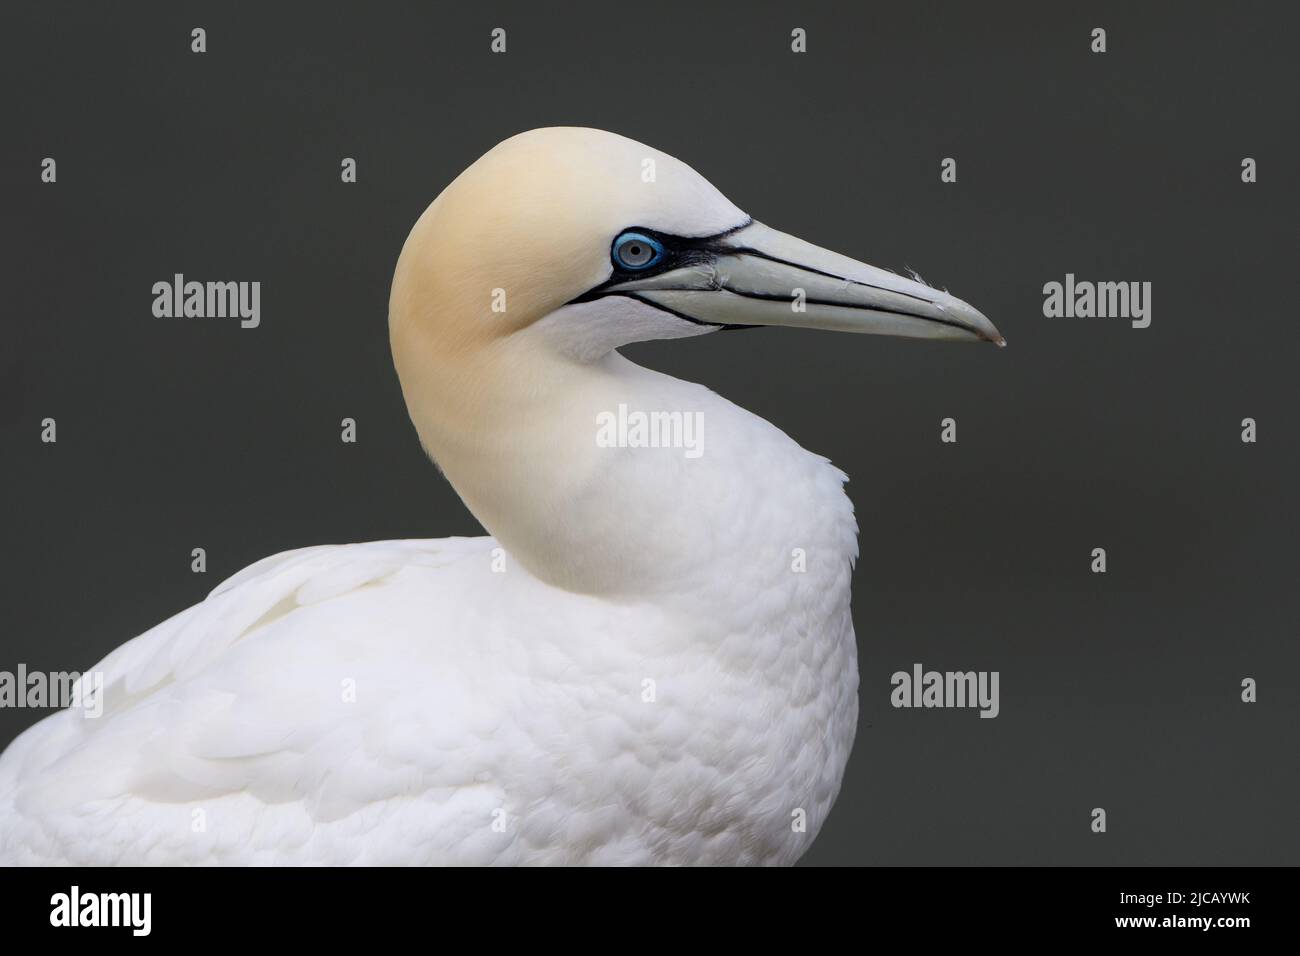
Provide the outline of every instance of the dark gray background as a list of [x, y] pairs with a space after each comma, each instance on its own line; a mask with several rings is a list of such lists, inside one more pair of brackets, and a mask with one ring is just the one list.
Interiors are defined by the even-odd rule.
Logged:
[[[417, 446], [388, 356], [385, 303], [394, 260], [413, 220], [452, 177], [500, 139], [533, 126], [590, 125], [623, 133], [681, 157], [761, 221], [881, 266], [913, 268], [984, 310], [1011, 342], [1007, 349], [770, 329], [634, 347], [637, 361], [716, 388], [846, 469], [863, 532], [854, 608], [862, 656], [862, 723], [841, 798], [806, 862], [907, 864], [1292, 863], [1297, 862], [1296, 427], [1296, 15], [1279, 4], [985, 4], [629, 3], [301, 6], [6, 4], [1, 32], [4, 346], [0, 347], [0, 444], [4, 462], [1, 669], [81, 669], [263, 555], [316, 543], [478, 533], [478, 526]], [[936, 668], [1001, 671], [1002, 715], [891, 709], [889, 675], [917, 661]], [[173, 275], [262, 281], [262, 326], [152, 318], [150, 286]], [[1084, 279], [1152, 281], [1154, 323], [1042, 317], [1042, 284], [1070, 272]], [[40, 715], [0, 710], [0, 745]], [[341, 157], [358, 158], [359, 184], [339, 183]], [[509, 29], [508, 54], [487, 52], [492, 27]], [[938, 442], [942, 417], [959, 419], [957, 446]], [[1091, 27], [1108, 28], [1109, 53], [1089, 53]], [[341, 417], [358, 419], [358, 445], [338, 441]], [[189, 53], [191, 27], [208, 29], [208, 54]], [[42, 157], [58, 159], [58, 185], [39, 183]], [[1090, 574], [1090, 550], [1108, 549], [1110, 573]], [[1243, 416], [1259, 420], [1258, 445], [1238, 440]], [[808, 29], [809, 53], [789, 52], [791, 27]], [[1259, 183], [1240, 183], [1241, 157], [1259, 160]], [[1242, 677], [1259, 680], [1259, 703], [1239, 702]], [[58, 445], [39, 442], [43, 417], [58, 419]], [[1090, 833], [1089, 811], [1108, 809], [1109, 833]], [[958, 159], [958, 184], [938, 180], [943, 156]], [[209, 573], [190, 573], [194, 546], [208, 549]]]

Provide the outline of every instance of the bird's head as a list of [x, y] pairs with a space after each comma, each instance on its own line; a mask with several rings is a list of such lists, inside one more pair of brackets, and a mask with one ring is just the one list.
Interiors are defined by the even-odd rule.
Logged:
[[[849, 259], [754, 222], [695, 171], [674, 158], [621, 136], [590, 129], [554, 128], [523, 133], [496, 146], [455, 179], [418, 219], [402, 250], [390, 296], [390, 338], [406, 404], [423, 444], [476, 517], [518, 561], [546, 582], [585, 592], [672, 590], [695, 575], [696, 550], [678, 546], [696, 524], [696, 512], [680, 507], [686, 487], [705, 501], [735, 480], [723, 448], [738, 435], [711, 417], [711, 453], [705, 466], [598, 447], [596, 422], [622, 405], [674, 411], [707, 400], [708, 390], [639, 368], [614, 352], [621, 345], [756, 325], [779, 325], [930, 338], [1002, 342], [996, 328], [972, 306], [920, 282]], [[631, 531], [627, 514], [660, 515], [644, 534]], [[664, 521], [678, 522], [680, 534], [665, 529]]]
[[523, 133], [500, 143], [462, 173], [425, 211], [406, 240], [393, 281], [389, 323], [400, 373], [408, 353], [475, 351], [530, 328], [531, 343], [543, 343], [573, 358], [589, 362], [634, 341], [681, 337], [731, 327], [775, 325], [939, 339], [1004, 342], [992, 323], [969, 304], [928, 285], [829, 251], [753, 221], [689, 166], [655, 149], [609, 132], [582, 128], [546, 128]]

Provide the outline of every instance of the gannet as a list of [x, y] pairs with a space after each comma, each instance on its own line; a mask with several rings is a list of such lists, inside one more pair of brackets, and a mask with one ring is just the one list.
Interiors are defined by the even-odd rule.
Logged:
[[[0, 861], [21, 864], [790, 864], [810, 847], [835, 800], [855, 736], [858, 678], [849, 589], [858, 529], [841, 471], [770, 424], [707, 389], [633, 364], [620, 346], [750, 326], [781, 326], [1002, 343], [995, 326], [972, 306], [930, 286], [817, 247], [756, 222], [683, 162], [624, 137], [593, 129], [551, 128], [522, 133], [495, 146], [447, 186], [415, 223], [396, 263], [389, 306], [390, 347], [419, 441], [490, 536], [310, 547], [262, 559], [217, 587], [208, 598], [119, 647], [91, 671], [102, 676], [97, 719], [70, 707], [29, 728], [0, 757]], [[704, 436], [696, 457], [669, 446], [596, 441], [598, 422], [623, 406], [628, 413], [698, 416]]]

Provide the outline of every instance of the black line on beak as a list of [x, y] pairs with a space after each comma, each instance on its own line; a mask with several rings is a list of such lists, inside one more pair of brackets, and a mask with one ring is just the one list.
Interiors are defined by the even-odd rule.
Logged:
[[[912, 319], [946, 325], [969, 333], [982, 339], [978, 331], [965, 324], [954, 320], [919, 314], [905, 311], [874, 306], [860, 306], [847, 303], [819, 299], [805, 298], [805, 303], [811, 305], [820, 305], [857, 311], [872, 312], [895, 315]], [[738, 296], [761, 301], [774, 301], [788, 303], [794, 301], [791, 297], [758, 293], [742, 292], [724, 286], [724, 290]]]
[[867, 288], [913, 299], [933, 306], [936, 301], [914, 294], [895, 290], [820, 270], [807, 265], [782, 259], [749, 247], [726, 247], [736, 254], [750, 255], [813, 274]]
[[621, 292], [615, 294], [624, 296], [669, 314], [675, 317], [700, 326], [724, 329], [730, 327], [724, 323], [717, 323], [701, 320], [659, 304], [633, 292]]

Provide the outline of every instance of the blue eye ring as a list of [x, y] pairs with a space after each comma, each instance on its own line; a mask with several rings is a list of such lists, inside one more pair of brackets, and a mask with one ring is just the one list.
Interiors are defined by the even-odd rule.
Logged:
[[611, 256], [616, 267], [630, 271], [642, 271], [656, 265], [664, 258], [665, 250], [663, 244], [652, 237], [640, 232], [630, 230], [622, 233], [614, 240]]

